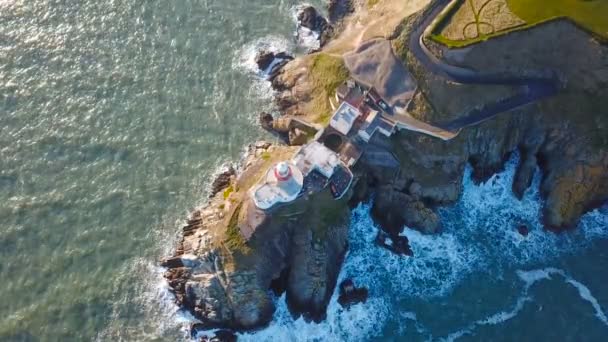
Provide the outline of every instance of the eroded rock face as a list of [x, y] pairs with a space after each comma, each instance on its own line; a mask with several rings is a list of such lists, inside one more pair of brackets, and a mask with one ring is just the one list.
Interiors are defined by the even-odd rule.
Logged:
[[232, 179], [236, 174], [236, 171], [231, 164], [226, 170], [217, 175], [214, 181], [212, 182], [211, 187], [210, 197], [212, 197], [222, 190], [226, 189], [229, 186]]
[[294, 59], [294, 57], [285, 52], [279, 52], [277, 53], [269, 51], [259, 51], [256, 56], [255, 61], [260, 71], [266, 73], [269, 80], [273, 80], [277, 75], [283, 66], [287, 64], [290, 61]]
[[307, 29], [317, 34], [319, 38], [319, 44], [322, 48], [329, 40], [333, 32], [333, 27], [329, 23], [314, 7], [310, 6], [306, 6], [299, 11], [297, 17], [299, 26]]
[[397, 190], [390, 185], [386, 185], [378, 188], [372, 210], [372, 214], [375, 220], [386, 230], [391, 233], [397, 234], [402, 231], [404, 225], [417, 229], [424, 233], [431, 234], [439, 232], [441, 227], [439, 218], [435, 212], [429, 208], [422, 202], [416, 199], [412, 196]]
[[287, 298], [290, 309], [294, 312], [303, 314], [305, 318], [319, 322], [325, 318], [325, 311], [335, 287], [337, 279], [347, 247], [347, 236], [348, 226], [346, 222], [333, 228], [322, 237], [310, 230], [302, 229], [295, 229], [293, 237], [293, 241], [290, 259], [290, 272], [287, 287]]
[[[450, 63], [489, 73], [515, 75], [537, 75], [550, 71], [558, 73], [562, 86], [558, 95], [518, 109], [503, 113], [480, 125], [466, 128], [453, 140], [444, 142], [412, 132], [402, 131], [391, 139], [391, 150], [398, 156], [401, 167], [398, 177], [421, 184], [420, 197], [424, 203], [434, 205], [450, 204], [456, 201], [460, 192], [465, 167], [469, 162], [473, 167], [473, 177], [476, 182], [483, 182], [501, 170], [512, 152], [519, 151], [520, 160], [513, 184], [513, 193], [520, 198], [531, 184], [537, 166], [542, 170], [541, 194], [544, 198], [542, 216], [546, 228], [557, 231], [575, 227], [582, 214], [608, 201], [608, 117], [603, 114], [608, 106], [608, 47], [591, 38], [587, 33], [566, 21], [554, 21], [530, 30], [513, 33], [462, 49], [450, 49], [434, 46], [434, 50]], [[415, 99], [414, 107], [424, 111], [417, 116], [428, 122], [443, 122], [480, 104], [507, 96], [514, 90], [503, 86], [454, 85], [426, 71], [405, 48], [401, 54], [417, 77], [419, 88], [426, 100]], [[380, 177], [381, 184], [396, 185], [400, 179]], [[405, 24], [406, 29], [398, 40], [407, 41], [408, 30]], [[555, 36], [561, 37], [550, 44], [541, 43]]]
[[[516, 68], [537, 69], [549, 68], [558, 72], [563, 82], [563, 89], [557, 97], [539, 103], [537, 107], [527, 113], [535, 119], [537, 129], [522, 117], [523, 126], [511, 126], [523, 148], [522, 161], [513, 189], [518, 196], [527, 183], [534, 161], [543, 171], [541, 194], [546, 198], [543, 211], [543, 219], [546, 227], [557, 230], [574, 227], [582, 213], [608, 200], [608, 116], [604, 115], [608, 104], [608, 46], [593, 39], [584, 31], [568, 21], [554, 21], [531, 30], [518, 32], [473, 47], [462, 56], [462, 63], [489, 71], [508, 70], [517, 72]], [[541, 44], [547, 37], [561, 37], [551, 44]], [[485, 58], [491, 54], [496, 57], [490, 62]]]

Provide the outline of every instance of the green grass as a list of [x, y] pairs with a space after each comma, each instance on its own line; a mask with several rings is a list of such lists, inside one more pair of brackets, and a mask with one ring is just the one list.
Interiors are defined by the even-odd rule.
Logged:
[[367, 0], [367, 8], [370, 9], [372, 8], [380, 2], [380, 0]]
[[224, 190], [223, 195], [224, 200], [228, 199], [229, 195], [234, 192], [234, 189], [232, 185], [230, 185]]
[[469, 46], [469, 45], [485, 41], [489, 39], [505, 35], [510, 33], [537, 25], [528, 25], [518, 26], [505, 30], [499, 31], [495, 33], [487, 35], [481, 34], [477, 38], [461, 40], [452, 40], [445, 37], [440, 34], [436, 34], [434, 33], [430, 35], [430, 38], [436, 42], [444, 45], [450, 48], [459, 48]]
[[313, 56], [310, 72], [313, 82], [315, 88], [313, 106], [313, 110], [318, 123], [327, 124], [332, 112], [331, 106], [329, 101], [329, 97], [333, 96], [336, 90], [342, 83], [346, 81], [349, 76], [349, 72], [344, 63], [342, 58], [333, 56], [324, 53], [320, 53]]
[[567, 17], [571, 19], [586, 29], [604, 38], [608, 38], [608, 1], [602, 0], [507, 0], [507, 4], [512, 12], [530, 25], [535, 25], [553, 19]]
[[272, 156], [271, 155], [269, 152], [264, 152], [261, 154], [261, 158], [264, 160], [270, 160]]
[[438, 19], [429, 38], [450, 48], [458, 48], [485, 41], [489, 39], [508, 34], [512, 32], [533, 27], [560, 18], [568, 18], [570, 19], [591, 33], [596, 35], [602, 39], [608, 39], [608, 1], [600, 0], [506, 0], [510, 10], [518, 17], [526, 22], [526, 24], [517, 26], [490, 34], [485, 35], [481, 34], [477, 38], [458, 40], [451, 40], [441, 35], [441, 32], [450, 19], [454, 14], [467, 0], [462, 0], [451, 3], [451, 7], [446, 10]]
[[313, 237], [316, 241], [324, 241], [329, 233], [334, 229], [340, 225], [345, 224], [348, 219], [348, 208], [345, 200], [344, 199], [336, 201], [331, 195], [328, 189], [327, 189], [319, 193], [315, 194], [311, 201], [307, 210], [311, 215], [309, 223], [312, 229]]
[[239, 203], [232, 215], [228, 224], [226, 232], [226, 237], [224, 243], [227, 248], [232, 251], [239, 251], [243, 253], [243, 254], [247, 254], [250, 250], [240, 231], [240, 229], [238, 225], [240, 212], [242, 208], [243, 203]]

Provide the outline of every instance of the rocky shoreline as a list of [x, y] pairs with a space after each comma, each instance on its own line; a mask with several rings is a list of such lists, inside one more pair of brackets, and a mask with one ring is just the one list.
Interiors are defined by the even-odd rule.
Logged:
[[[256, 211], [247, 198], [248, 184], [268, 165], [291, 153], [314, 128], [314, 123], [306, 127], [296, 124], [306, 121], [309, 114], [300, 104], [316, 96], [306, 58], [261, 53], [257, 61], [261, 70], [269, 70], [269, 79], [277, 94], [276, 102], [282, 115], [278, 118], [264, 112], [260, 119], [262, 126], [282, 136], [289, 147], [260, 142], [250, 145], [238, 168], [231, 168], [214, 180], [208, 205], [193, 213], [183, 228], [182, 237], [173, 256], [161, 262], [167, 269], [165, 276], [178, 304], [199, 320], [195, 329], [221, 328], [238, 331], [258, 329], [270, 323], [274, 310], [273, 295], [285, 294], [292, 315], [315, 321], [323, 320], [346, 252], [350, 208], [373, 198], [372, 216], [381, 229], [375, 244], [404, 257], [414, 257], [406, 238], [400, 235], [405, 226], [430, 234], [440, 233], [441, 223], [436, 208], [455, 203], [460, 195], [466, 164], [472, 165], [475, 182], [484, 182], [501, 170], [512, 152], [519, 151], [521, 158], [512, 187], [519, 199], [530, 186], [537, 166], [544, 172], [540, 190], [544, 199], [543, 220], [547, 229], [558, 232], [573, 228], [584, 213], [608, 200], [608, 154], [605, 141], [594, 140], [597, 135], [585, 134], [587, 127], [581, 118], [599, 126], [599, 137], [608, 135], [608, 130], [597, 117], [604, 106], [581, 104], [607, 95], [608, 83], [608, 47], [587, 39], [579, 29], [556, 24], [543, 27], [526, 36], [504, 37], [474, 47], [458, 55], [437, 45], [432, 48], [452, 63], [473, 68], [495, 69], [499, 72], [523, 72], [510, 68], [511, 63], [532, 69], [548, 65], [559, 71], [568, 82], [560, 97], [517, 109], [476, 126], [465, 129], [454, 140], [444, 141], [413, 131], [401, 131], [391, 137], [375, 139], [369, 148], [394, 160], [396, 165], [380, 164], [364, 155], [354, 169], [355, 183], [348, 195], [339, 201], [330, 200], [327, 192], [304, 197], [269, 214]], [[419, 83], [418, 92], [411, 105], [427, 122], [440, 121], [446, 113], [458, 113], [474, 107], [487, 94], [506, 90], [476, 86], [457, 86], [426, 72], [405, 46], [413, 27], [421, 20], [422, 13], [411, 16], [400, 25], [401, 33], [393, 35], [393, 46]], [[354, 12], [356, 2], [335, 0], [330, 2], [329, 20], [319, 18], [318, 12], [307, 9], [299, 18], [303, 26], [329, 36], [338, 34], [341, 19]], [[544, 47], [536, 44], [559, 31], [565, 41], [562, 50], [590, 51], [588, 60], [574, 64], [557, 52], [556, 46]], [[341, 285], [341, 294], [353, 296], [341, 300], [346, 306], [365, 301], [368, 292], [349, 282]], [[537, 49], [535, 58], [517, 55], [511, 41], [517, 39]], [[248, 241], [237, 235], [239, 229], [253, 231]], [[525, 237], [527, 227], [512, 227]], [[591, 75], [580, 68], [603, 71]]]

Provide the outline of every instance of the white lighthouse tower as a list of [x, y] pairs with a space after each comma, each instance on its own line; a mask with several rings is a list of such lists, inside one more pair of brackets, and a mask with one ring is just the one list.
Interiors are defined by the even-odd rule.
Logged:
[[287, 203], [296, 199], [303, 187], [303, 174], [292, 162], [281, 162], [269, 169], [263, 181], [259, 186], [255, 187], [251, 193], [254, 202], [258, 208], [265, 210], [270, 208], [279, 203]]

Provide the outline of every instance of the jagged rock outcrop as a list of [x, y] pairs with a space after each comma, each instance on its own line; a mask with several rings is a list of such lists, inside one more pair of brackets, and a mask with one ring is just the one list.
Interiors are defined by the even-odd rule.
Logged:
[[311, 31], [318, 35], [319, 43], [321, 47], [325, 45], [330, 39], [333, 32], [333, 27], [329, 23], [326, 18], [313, 7], [311, 6], [306, 6], [299, 11], [297, 15], [298, 25]]
[[259, 122], [261, 127], [269, 131], [273, 131], [273, 123], [274, 119], [272, 115], [266, 112], [262, 112], [259, 116]]
[[260, 71], [266, 72], [268, 79], [272, 81], [277, 75], [283, 66], [287, 64], [290, 61], [294, 59], [294, 57], [285, 52], [280, 52], [276, 53], [269, 51], [259, 51], [256, 56], [255, 61]]
[[233, 179], [236, 175], [236, 171], [231, 164], [226, 170], [217, 175], [214, 181], [212, 182], [211, 187], [210, 198], [214, 197], [217, 193], [223, 190], [229, 186]]
[[404, 225], [418, 229], [423, 232], [430, 234], [439, 232], [441, 227], [439, 218], [435, 212], [427, 207], [424, 203], [410, 195], [397, 190], [390, 185], [378, 187], [372, 210], [372, 214], [375, 220], [381, 224], [384, 229], [390, 232], [398, 234], [403, 229]]
[[338, 303], [343, 307], [347, 309], [354, 305], [361, 303], [365, 303], [368, 297], [368, 291], [366, 288], [362, 288], [356, 287], [352, 279], [347, 279], [342, 282], [339, 287], [339, 294]]
[[329, 0], [328, 6], [329, 20], [332, 24], [334, 24], [340, 21], [350, 14], [354, 11], [354, 5], [353, 0]]

